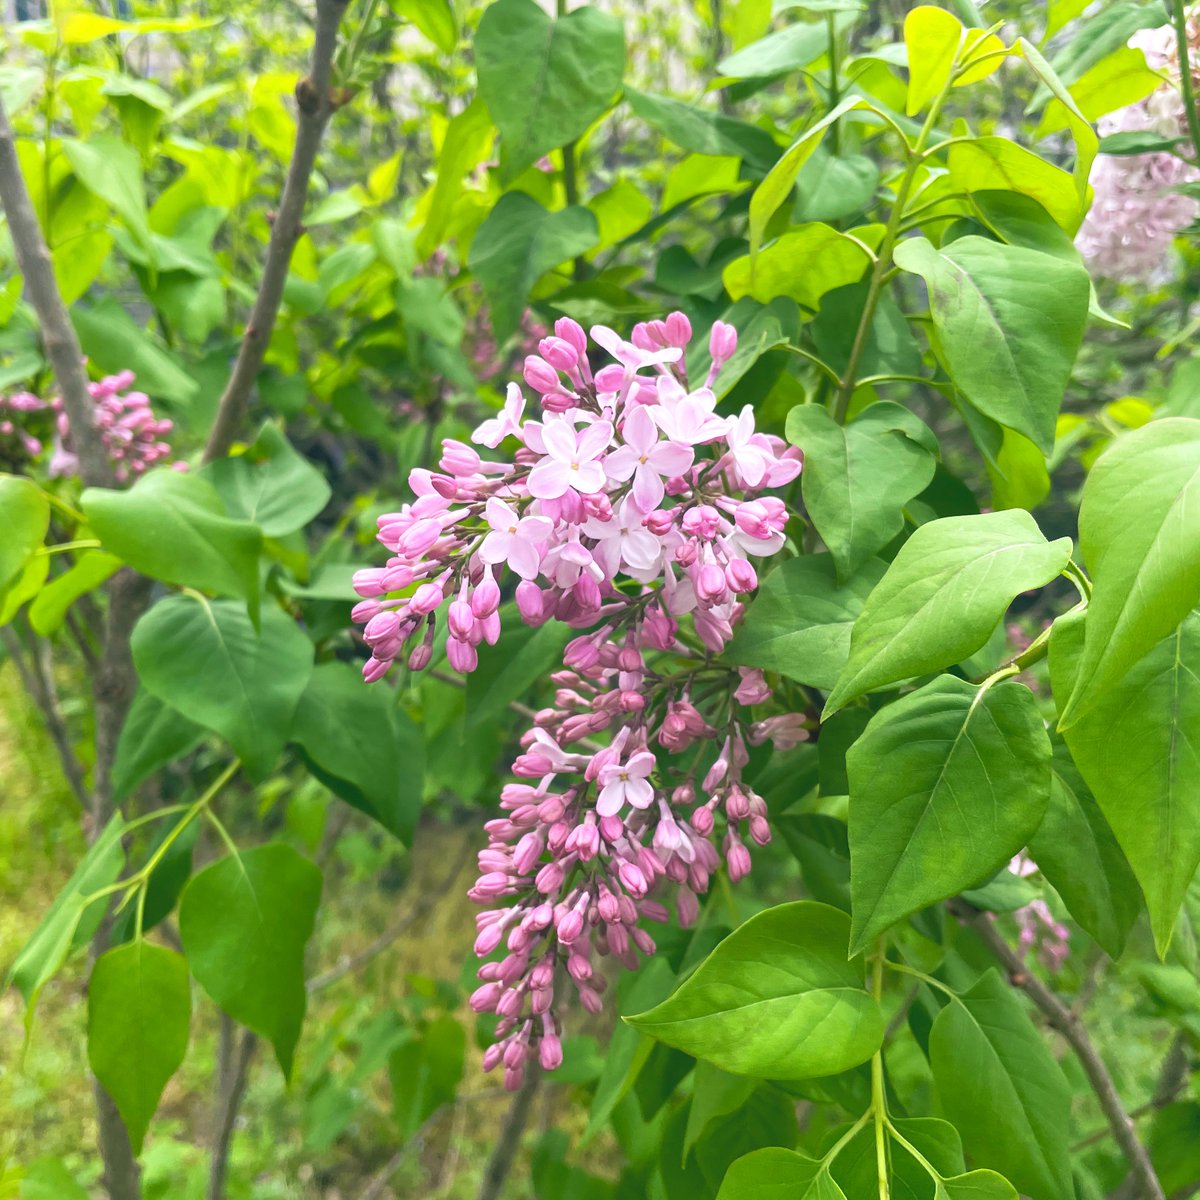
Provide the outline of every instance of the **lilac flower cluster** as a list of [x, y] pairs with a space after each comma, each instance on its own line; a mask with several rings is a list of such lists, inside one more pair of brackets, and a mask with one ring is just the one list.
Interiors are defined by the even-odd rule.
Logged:
[[[1070, 953], [1070, 929], [1055, 918], [1044, 899], [1038, 898], [1016, 910], [1013, 914], [1019, 930], [1019, 945], [1024, 955], [1034, 952], [1046, 968], [1052, 972], [1059, 971]], [[1013, 859], [1009, 866], [1011, 872], [1022, 878], [1037, 873], [1037, 864], [1023, 851]]]
[[[1159, 282], [1169, 270], [1168, 255], [1176, 235], [1197, 218], [1200, 208], [1192, 197], [1179, 193], [1178, 186], [1199, 180], [1200, 173], [1181, 157], [1166, 151], [1135, 155], [1099, 155], [1091, 175], [1094, 200], [1075, 242], [1094, 271], [1111, 278], [1134, 282]], [[1129, 44], [1142, 50], [1150, 67], [1164, 72], [1173, 79], [1149, 97], [1100, 119], [1097, 130], [1104, 136], [1125, 132], [1150, 132], [1168, 138], [1185, 136], [1187, 129], [1186, 115], [1176, 83], [1179, 71], [1174, 32], [1170, 25], [1136, 34]], [[1194, 39], [1200, 32], [1193, 19], [1188, 28]]]
[[[172, 429], [172, 421], [155, 417], [146, 393], [130, 390], [135, 379], [133, 371], [125, 370], [87, 385], [95, 407], [95, 420], [103, 444], [113, 464], [118, 481], [128, 482], [171, 455], [173, 449], [165, 439]], [[53, 443], [48, 468], [52, 477], [78, 475], [79, 463], [73, 444], [70, 424], [61, 396], [45, 400], [25, 391], [0, 398], [0, 438], [5, 439], [4, 458], [15, 462], [36, 458], [44, 452], [44, 439], [49, 436]]]
[[635, 327], [629, 342], [599, 325], [591, 336], [616, 362], [592, 372], [583, 328], [566, 318], [525, 362], [524, 381], [540, 395], [542, 419], [527, 418], [521, 388], [511, 385], [502, 413], [477, 428], [473, 441], [494, 450], [509, 438], [518, 446], [510, 461], [490, 461], [466, 444], [446, 440], [438, 471], [412, 471], [413, 504], [379, 518], [379, 540], [392, 552], [386, 566], [358, 572], [354, 585], [363, 599], [353, 612], [372, 651], [363, 675], [375, 681], [403, 654], [413, 670], [430, 664], [437, 615], [445, 609], [448, 662], [461, 673], [475, 669], [478, 645], [500, 637], [501, 583], [512, 573], [518, 614], [530, 626], [557, 619], [581, 631], [566, 647], [553, 705], [537, 712], [500, 800], [505, 815], [489, 822], [472, 898], [488, 907], [477, 917], [481, 985], [470, 1000], [474, 1010], [498, 1014], [497, 1041], [485, 1054], [485, 1068], [504, 1065], [506, 1086], [517, 1087], [529, 1061], [551, 1070], [562, 1060], [557, 1005], [573, 988], [585, 1010], [598, 1011], [604, 984], [594, 958], [607, 955], [631, 968], [656, 945], [642, 923], [668, 920], [657, 886], [674, 885], [676, 915], [687, 925], [721, 860], [735, 882], [751, 869], [746, 840], [762, 845], [770, 839], [765, 803], [742, 779], [751, 746], [769, 739], [784, 749], [807, 737], [804, 715], [786, 712], [756, 719], [751, 710], [772, 698], [763, 673], [716, 663], [758, 578], [752, 561], [782, 549], [788, 509], [767, 491], [793, 481], [801, 470], [801, 455], [777, 438], [757, 432], [750, 407], [733, 417], [718, 416], [711, 381], [736, 348], [736, 331], [717, 322], [709, 340], [712, 365], [704, 386], [690, 387], [683, 356], [693, 333], [682, 313]]

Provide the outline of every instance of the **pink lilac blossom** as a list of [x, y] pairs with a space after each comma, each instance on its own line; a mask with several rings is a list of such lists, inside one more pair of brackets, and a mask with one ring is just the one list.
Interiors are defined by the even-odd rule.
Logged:
[[[155, 417], [146, 393], [130, 390], [135, 380], [134, 372], [125, 370], [88, 384], [88, 390], [95, 406], [95, 420], [104, 447], [112, 461], [118, 481], [123, 483], [136, 478], [171, 455], [173, 449], [165, 439], [172, 431], [172, 421]], [[52, 477], [77, 475], [79, 468], [68, 417], [60, 396], [44, 400], [28, 392], [19, 392], [7, 398], [0, 397], [0, 436], [8, 439], [10, 452], [18, 446], [28, 460], [40, 456], [47, 436], [53, 441], [48, 467]], [[184, 464], [176, 462], [175, 466], [183, 470]], [[38, 428], [43, 420], [47, 428]]]
[[[1196, 200], [1175, 190], [1181, 185], [1198, 181], [1200, 173], [1182, 158], [1169, 152], [1117, 156], [1100, 154], [1091, 173], [1094, 200], [1075, 242], [1090, 266], [1101, 275], [1130, 282], [1157, 282], [1169, 273], [1169, 256], [1175, 237], [1196, 219], [1200, 209]], [[1167, 137], [1183, 137], [1187, 131], [1186, 116], [1177, 86], [1170, 81], [1149, 97], [1100, 119], [1097, 130], [1103, 136], [1124, 132], [1151, 132]], [[1144, 52], [1148, 65], [1175, 78], [1178, 74], [1174, 32], [1169, 25], [1158, 29], [1142, 31], [1129, 43]]]
[[515, 576], [516, 611], [528, 626], [558, 619], [580, 632], [566, 646], [553, 704], [536, 713], [500, 799], [503, 816], [489, 822], [472, 898], [486, 908], [477, 918], [480, 985], [471, 1007], [501, 1018], [484, 1067], [504, 1066], [506, 1087], [518, 1087], [528, 1063], [551, 1069], [561, 1061], [561, 1003], [572, 989], [586, 1011], [599, 1011], [604, 982], [595, 958], [610, 957], [630, 968], [656, 948], [642, 922], [666, 922], [669, 910], [656, 894], [671, 885], [677, 916], [688, 925], [721, 861], [735, 882], [751, 869], [746, 839], [761, 845], [770, 840], [765, 803], [742, 779], [752, 744], [789, 747], [808, 736], [801, 713], [755, 718], [752, 708], [772, 698], [762, 672], [716, 663], [758, 578], [752, 560], [775, 555], [783, 547], [787, 507], [768, 491], [793, 481], [801, 470], [800, 452], [755, 429], [753, 410], [719, 417], [711, 383], [736, 346], [736, 331], [718, 322], [710, 337], [711, 369], [703, 386], [690, 386], [683, 356], [693, 334], [685, 316], [636, 326], [628, 341], [599, 325], [591, 336], [616, 361], [593, 372], [582, 327], [564, 318], [525, 361], [524, 380], [541, 398], [541, 416], [527, 416], [520, 388], [512, 384], [502, 412], [476, 429], [474, 442], [493, 450], [507, 440], [517, 447], [508, 461], [489, 461], [467, 444], [446, 440], [438, 471], [412, 471], [413, 503], [379, 518], [379, 539], [392, 553], [385, 566], [357, 572], [354, 585], [363, 599], [353, 613], [372, 652], [363, 676], [376, 681], [403, 655], [413, 670], [429, 665], [438, 615], [445, 611], [447, 658], [457, 672], [474, 670], [478, 645], [499, 639], [501, 584]]
[[[1055, 918], [1044, 899], [1038, 898], [1013, 912], [1019, 931], [1019, 946], [1025, 955], [1034, 952], [1045, 967], [1052, 972], [1060, 970], [1070, 952], [1070, 929]], [[1024, 878], [1036, 873], [1038, 869], [1037, 864], [1024, 852], [1015, 857], [1009, 865], [1009, 870], [1018, 876]]]

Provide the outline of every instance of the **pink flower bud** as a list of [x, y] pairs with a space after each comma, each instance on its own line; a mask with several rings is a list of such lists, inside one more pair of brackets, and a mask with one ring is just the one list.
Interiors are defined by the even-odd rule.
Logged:
[[447, 626], [451, 635], [462, 641], [469, 641], [475, 625], [475, 617], [469, 603], [459, 599], [450, 603], [447, 612]]
[[557, 372], [541, 357], [534, 355], [528, 355], [524, 361], [523, 376], [527, 384], [539, 393], [552, 393], [560, 390], [560, 379]]
[[530, 580], [523, 580], [516, 586], [515, 595], [518, 611], [525, 623], [532, 626], [539, 626], [545, 621], [546, 617], [544, 605], [543, 594], [540, 588]]
[[672, 346], [683, 348], [687, 346], [692, 336], [692, 326], [686, 315], [678, 311], [669, 314], [665, 321], [666, 344]]
[[555, 334], [573, 347], [580, 356], [586, 352], [587, 344], [587, 337], [582, 327], [575, 321], [568, 317], [562, 317], [555, 321]]
[[409, 602], [409, 607], [412, 612], [419, 615], [425, 615], [433, 611], [440, 606], [444, 599], [444, 594], [440, 585], [433, 583], [426, 583], [417, 588]]
[[453, 669], [462, 674], [468, 674], [476, 669], [478, 665], [478, 656], [474, 647], [468, 643], [452, 637], [447, 639], [446, 647], [448, 661]]
[[710, 353], [715, 367], [722, 365], [732, 356], [736, 349], [738, 337], [736, 328], [724, 322], [716, 321], [712, 327], [710, 335]]
[[563, 1061], [563, 1053], [561, 1041], [556, 1035], [551, 1033], [543, 1035], [539, 1047], [539, 1062], [543, 1069], [549, 1071], [557, 1069]]
[[484, 576], [476, 586], [472, 594], [470, 602], [471, 611], [476, 618], [483, 619], [497, 611], [501, 598], [500, 588], [489, 571]]
[[750, 562], [744, 558], [736, 557], [730, 560], [725, 569], [725, 576], [731, 590], [740, 593], [744, 593], [754, 590], [758, 585], [758, 579], [756, 571]]

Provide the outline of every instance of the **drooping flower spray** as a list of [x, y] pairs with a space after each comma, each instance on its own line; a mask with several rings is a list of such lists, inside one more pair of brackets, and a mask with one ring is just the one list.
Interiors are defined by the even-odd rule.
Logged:
[[477, 646], [500, 639], [502, 586], [515, 579], [516, 610], [527, 625], [559, 620], [580, 631], [566, 648], [553, 705], [537, 713], [499, 801], [504, 814], [489, 822], [472, 898], [485, 907], [477, 919], [481, 985], [470, 1000], [475, 1011], [498, 1013], [497, 1041], [484, 1056], [487, 1069], [503, 1064], [507, 1087], [518, 1086], [531, 1060], [550, 1070], [561, 1062], [561, 1003], [571, 989], [589, 1012], [600, 1009], [603, 981], [594, 960], [608, 954], [630, 968], [656, 947], [644, 924], [669, 919], [661, 897], [670, 886], [681, 923], [696, 919], [698, 899], [722, 864], [735, 882], [751, 869], [747, 841], [764, 845], [771, 838], [763, 800], [742, 780], [751, 744], [771, 739], [785, 749], [808, 735], [800, 713], [754, 714], [772, 695], [761, 673], [718, 662], [758, 576], [754, 562], [782, 549], [788, 509], [772, 491], [793, 481], [802, 469], [799, 452], [756, 430], [752, 408], [732, 417], [718, 416], [711, 382], [736, 349], [736, 330], [718, 321], [709, 338], [711, 366], [702, 386], [690, 385], [684, 358], [693, 333], [683, 313], [637, 326], [628, 342], [601, 325], [591, 337], [615, 361], [592, 374], [585, 332], [565, 318], [524, 363], [524, 381], [540, 398], [541, 417], [527, 416], [522, 389], [511, 384], [501, 413], [478, 427], [472, 440], [487, 449], [516, 444], [510, 461], [486, 460], [474, 447], [447, 439], [437, 471], [413, 470], [414, 502], [379, 518], [379, 539], [392, 554], [385, 566], [358, 572], [355, 617], [372, 652], [363, 676], [376, 681], [402, 656], [414, 671], [430, 665], [438, 622], [445, 621], [448, 663], [463, 674], [477, 666]]

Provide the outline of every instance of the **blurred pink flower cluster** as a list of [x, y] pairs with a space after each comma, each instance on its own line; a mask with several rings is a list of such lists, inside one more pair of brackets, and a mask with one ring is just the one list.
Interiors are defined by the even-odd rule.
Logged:
[[[165, 439], [172, 431], [172, 421], [155, 417], [148, 397], [140, 391], [130, 391], [135, 379], [133, 371], [125, 370], [87, 385], [95, 407], [95, 421], [120, 483], [137, 477], [170, 456], [173, 449]], [[61, 397], [55, 396], [45, 400], [24, 390], [0, 399], [0, 436], [8, 441], [6, 458], [17, 466], [22, 459], [32, 460], [44, 453], [46, 437], [53, 441], [47, 469], [52, 477], [74, 476], [80, 470], [69, 421]]]
[[566, 647], [553, 705], [535, 714], [500, 802], [505, 815], [491, 821], [472, 898], [488, 908], [477, 917], [481, 983], [471, 1006], [501, 1018], [484, 1066], [504, 1065], [507, 1087], [517, 1087], [530, 1060], [552, 1070], [561, 1060], [560, 997], [573, 989], [587, 1011], [599, 1010], [603, 985], [594, 957], [609, 956], [631, 968], [656, 945], [642, 923], [668, 920], [668, 908], [653, 895], [658, 884], [674, 885], [678, 919], [690, 924], [721, 860], [735, 882], [751, 868], [746, 839], [764, 845], [770, 838], [765, 802], [742, 779], [753, 743], [789, 748], [809, 736], [802, 713], [753, 714], [773, 696], [761, 672], [725, 666], [712, 658], [724, 648], [759, 577], [753, 562], [782, 549], [788, 509], [770, 490], [792, 482], [801, 470], [800, 454], [779, 439], [756, 431], [753, 410], [718, 416], [711, 382], [736, 348], [736, 331], [718, 322], [709, 337], [710, 368], [703, 386], [690, 385], [684, 358], [693, 333], [683, 313], [635, 327], [629, 341], [600, 325], [591, 337], [614, 361], [592, 373], [584, 329], [565, 318], [525, 361], [524, 380], [540, 397], [541, 419], [526, 415], [522, 389], [512, 384], [502, 411], [474, 431], [476, 445], [517, 447], [506, 461], [486, 460], [470, 445], [446, 440], [438, 471], [412, 471], [413, 503], [379, 518], [379, 539], [392, 554], [385, 566], [358, 572], [355, 583], [362, 600], [353, 613], [372, 652], [363, 674], [377, 680], [402, 653], [413, 670], [432, 662], [437, 615], [444, 610], [448, 663], [464, 674], [477, 666], [477, 646], [500, 638], [502, 584], [515, 575], [515, 608], [529, 626], [557, 619], [581, 631]]
[[[1198, 181], [1200, 174], [1191, 164], [1171, 152], [1157, 152], [1134, 155], [1099, 155], [1090, 178], [1094, 191], [1094, 200], [1075, 242], [1092, 269], [1106, 277], [1131, 282], [1156, 282], [1170, 274], [1169, 255], [1174, 238], [1200, 214], [1196, 200], [1175, 190], [1181, 185]], [[1176, 82], [1167, 82], [1149, 97], [1100, 119], [1097, 127], [1102, 136], [1130, 132], [1146, 132], [1169, 138], [1183, 137], [1187, 131], [1186, 115]], [[1169, 25], [1137, 34], [1129, 44], [1144, 51], [1148, 65], [1177, 79], [1178, 67], [1174, 31]]]
[[[1014, 911], [1013, 916], [1019, 929], [1019, 946], [1025, 955], [1034, 952], [1045, 967], [1052, 972], [1059, 971], [1070, 953], [1070, 929], [1054, 916], [1044, 899], [1038, 898]], [[1037, 864], [1024, 851], [1013, 859], [1008, 870], [1023, 879], [1038, 872]]]

